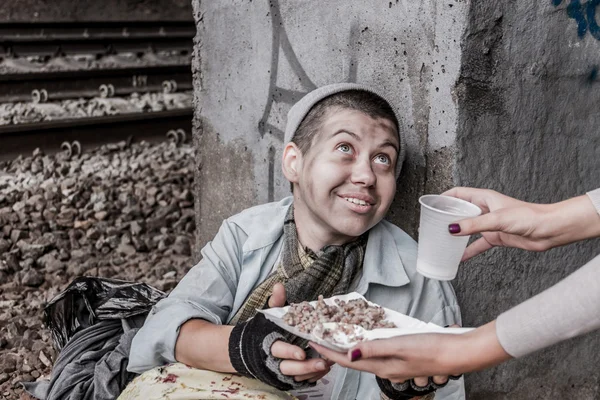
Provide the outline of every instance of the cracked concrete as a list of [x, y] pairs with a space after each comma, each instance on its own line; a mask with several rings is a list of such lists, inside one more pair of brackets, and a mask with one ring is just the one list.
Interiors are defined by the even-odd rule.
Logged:
[[[566, 2], [418, 1], [365, 2], [358, 0], [305, 1], [279, 0], [223, 0], [218, 2], [192, 1], [199, 33], [194, 64], [196, 105], [195, 138], [202, 161], [196, 199], [210, 196], [213, 206], [198, 206], [199, 246], [215, 234], [222, 219], [246, 207], [278, 199], [288, 194], [288, 185], [280, 172], [281, 140], [287, 110], [296, 99], [316, 86], [342, 81], [355, 81], [372, 85], [386, 92], [404, 117], [401, 124], [408, 137], [408, 156], [388, 218], [416, 237], [419, 216], [418, 197], [425, 193], [439, 193], [454, 185], [488, 187], [525, 200], [551, 203], [596, 188], [600, 182], [599, 89], [600, 33], [584, 14], [568, 16]], [[465, 325], [478, 326], [495, 318], [499, 313], [548, 287], [590, 259], [600, 243], [596, 240], [539, 254], [498, 248], [464, 265], [454, 283], [461, 302]], [[564, 397], [593, 398], [600, 390], [597, 369], [600, 358], [600, 335], [595, 333], [486, 372], [471, 374], [466, 378], [469, 399], [531, 399]], [[204, 123], [209, 124], [211, 132], [202, 140]], [[588, 29], [580, 35], [582, 23]], [[223, 157], [230, 158], [223, 169]]]

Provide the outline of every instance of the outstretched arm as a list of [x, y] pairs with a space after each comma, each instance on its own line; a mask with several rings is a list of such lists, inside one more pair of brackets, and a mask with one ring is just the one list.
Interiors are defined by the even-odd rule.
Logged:
[[600, 301], [600, 255], [584, 266], [554, 286], [499, 316], [499, 318], [471, 332], [462, 335], [432, 334], [410, 335], [362, 343], [347, 353], [338, 353], [314, 344], [310, 344], [327, 358], [346, 367], [370, 372], [395, 382], [403, 381], [417, 376], [454, 375], [484, 369], [501, 363], [513, 357], [520, 357], [570, 338], [600, 329], [600, 315], [596, 309]]
[[449, 226], [450, 233], [460, 236], [481, 233], [482, 237], [474, 242], [466, 249], [462, 260], [466, 260], [495, 246], [515, 247], [527, 250], [541, 251], [581, 240], [600, 236], [600, 189], [584, 195], [553, 204], [537, 204], [520, 201], [491, 190], [462, 187], [457, 187], [442, 194], [463, 199], [479, 206], [483, 211], [482, 216], [462, 220]]

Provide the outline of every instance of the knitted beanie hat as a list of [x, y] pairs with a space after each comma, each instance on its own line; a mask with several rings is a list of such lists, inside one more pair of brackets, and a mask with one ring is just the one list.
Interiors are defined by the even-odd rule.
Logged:
[[387, 98], [376, 90], [364, 85], [353, 83], [337, 83], [321, 87], [314, 90], [306, 95], [293, 106], [288, 113], [287, 122], [284, 139], [284, 145], [291, 141], [301, 123], [306, 116], [315, 104], [329, 96], [338, 93], [351, 90], [360, 90], [372, 93], [380, 97], [389, 104], [393, 111], [399, 124], [398, 131], [400, 146], [396, 167], [396, 179], [398, 178], [404, 161], [406, 150], [406, 144], [404, 134], [400, 125], [401, 120], [397, 110]]

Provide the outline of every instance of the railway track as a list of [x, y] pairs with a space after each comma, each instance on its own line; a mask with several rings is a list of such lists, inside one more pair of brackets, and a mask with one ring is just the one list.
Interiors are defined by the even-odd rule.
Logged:
[[18, 74], [0, 74], [0, 103], [32, 101], [36, 103], [73, 98], [109, 97], [126, 95], [136, 92], [161, 91], [169, 93], [177, 91], [192, 89], [192, 75], [189, 65], [174, 65], [170, 66], [152, 66], [105, 69], [92, 69], [73, 71], [58, 71]]
[[127, 95], [136, 92], [156, 92], [161, 91], [169, 93], [177, 91], [192, 89], [192, 73], [189, 65], [172, 65], [170, 66], [148, 66], [132, 68], [121, 68], [92, 70], [39, 72], [23, 74], [6, 74], [0, 75], [0, 103], [10, 103], [22, 101], [31, 101], [35, 103], [76, 98], [109, 97]]
[[[43, 122], [0, 126], [0, 160], [6, 160], [11, 159], [20, 154], [30, 154], [34, 149], [39, 147], [46, 153], [53, 153], [63, 150], [61, 146], [64, 142], [71, 143], [77, 141], [84, 152], [86, 148], [95, 147], [102, 144], [124, 140], [138, 140], [159, 141], [171, 138], [180, 141], [189, 139], [193, 114], [193, 108], [156, 112], [123, 114], [110, 116], [71, 119]], [[172, 132], [176, 132], [176, 137], [172, 136]]]
[[[59, 104], [61, 100], [125, 97], [134, 93], [164, 93], [189, 92], [192, 88], [191, 68], [189, 62], [196, 28], [192, 21], [161, 21], [151, 22], [125, 21], [121, 22], [24, 23], [0, 23], [0, 103], [31, 105], [48, 102]], [[4, 159], [30, 152], [37, 146], [46, 152], [58, 151], [62, 142], [79, 141], [83, 147], [133, 137], [137, 139], [164, 138], [167, 132], [177, 131], [191, 133], [192, 108], [186, 108], [149, 112], [136, 112], [114, 115], [59, 119], [50, 121], [20, 123], [0, 126], [0, 158]]]
[[148, 22], [131, 21], [127, 22], [88, 22], [54, 23], [50, 22], [34, 23], [0, 23], [0, 57], [16, 57], [39, 56], [53, 57], [57, 56], [87, 54], [104, 55], [127, 52], [164, 51], [191, 51], [191, 39], [195, 34], [195, 27], [193, 21], [178, 21]]

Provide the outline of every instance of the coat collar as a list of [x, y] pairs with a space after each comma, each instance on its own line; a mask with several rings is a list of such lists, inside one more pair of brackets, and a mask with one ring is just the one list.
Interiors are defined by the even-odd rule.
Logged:
[[[363, 265], [362, 275], [355, 290], [365, 293], [370, 284], [376, 284], [394, 287], [399, 287], [410, 283], [399, 253], [404, 250], [401, 245], [397, 244], [394, 237], [394, 230], [400, 230], [396, 226], [386, 221], [381, 221], [370, 230]], [[247, 252], [274, 245], [279, 240], [278, 246], [283, 245], [279, 239], [283, 236], [283, 223], [288, 210], [294, 200], [291, 196], [283, 199], [281, 201], [251, 208], [230, 219], [242, 228], [248, 236], [243, 246], [243, 252]], [[257, 225], [257, 220], [265, 222]]]

